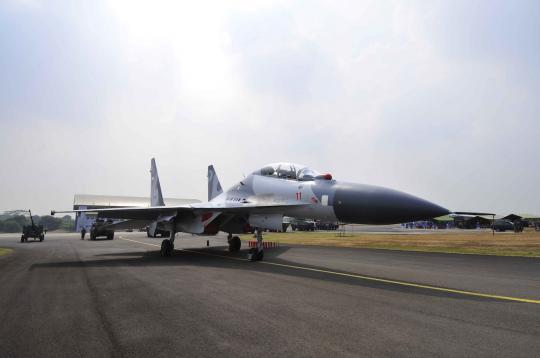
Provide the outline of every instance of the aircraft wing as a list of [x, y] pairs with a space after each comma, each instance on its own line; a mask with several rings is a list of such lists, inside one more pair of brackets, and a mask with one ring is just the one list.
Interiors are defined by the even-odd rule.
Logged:
[[461, 212], [455, 211], [457, 212], [452, 212], [449, 214], [453, 215], [457, 215], [474, 216], [493, 216], [497, 215], [493, 213], [475, 212]]
[[253, 213], [261, 214], [266, 213], [278, 213], [287, 208], [304, 206], [309, 204], [289, 202], [237, 203], [232, 204], [219, 202], [220, 203], [209, 202], [204, 203], [197, 203], [188, 205], [174, 206], [137, 207], [77, 210], [63, 211], [51, 211], [51, 215], [68, 213], [96, 213], [100, 218], [120, 219], [143, 220], [149, 220], [153, 221], [166, 216], [171, 216], [184, 213], [197, 215], [206, 212], [216, 212], [232, 214]]
[[138, 219], [140, 220], [127, 220], [115, 223], [109, 224], [110, 223], [105, 224], [106, 227], [114, 230], [137, 229], [143, 228], [148, 226], [154, 221], [150, 220], [142, 220]]

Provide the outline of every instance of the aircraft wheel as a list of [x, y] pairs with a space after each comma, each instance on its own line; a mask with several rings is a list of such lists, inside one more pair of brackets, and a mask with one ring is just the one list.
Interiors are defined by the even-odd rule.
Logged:
[[22, 244], [24, 241], [24, 235], [22, 235], [20, 241]]
[[42, 233], [39, 238], [39, 239], [41, 243], [44, 239], [44, 235]]
[[251, 248], [249, 252], [250, 256], [250, 261], [262, 261], [264, 256], [264, 250], [258, 251], [258, 249], [256, 248]]
[[251, 248], [249, 251], [248, 257], [249, 261], [256, 261], [257, 253], [257, 248]]
[[229, 242], [229, 251], [232, 252], [237, 252], [240, 250], [241, 246], [241, 241], [239, 237], [237, 236], [233, 236]]
[[173, 250], [173, 246], [172, 242], [168, 239], [165, 239], [162, 241], [160, 253], [162, 257], [170, 257], [172, 254]]

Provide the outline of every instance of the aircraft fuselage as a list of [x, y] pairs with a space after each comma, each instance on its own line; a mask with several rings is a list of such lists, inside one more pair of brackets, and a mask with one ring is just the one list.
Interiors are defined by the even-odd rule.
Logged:
[[[387, 224], [400, 223], [432, 218], [447, 214], [448, 210], [426, 200], [395, 190], [376, 186], [343, 182], [327, 178], [319, 178], [301, 181], [293, 178], [285, 178], [252, 174], [228, 190], [215, 197], [211, 202], [222, 202], [226, 205], [257, 203], [273, 204], [280, 203], [292, 204], [278, 209], [270, 208], [263, 214], [274, 224], [268, 224], [267, 228], [277, 228], [277, 223], [281, 224], [282, 217], [286, 216], [328, 221], [337, 221], [345, 223], [366, 224]], [[224, 222], [220, 229], [229, 232], [242, 232], [244, 225], [238, 223]], [[261, 222], [252, 220], [252, 215], [247, 214], [244, 219], [252, 226], [260, 226]]]

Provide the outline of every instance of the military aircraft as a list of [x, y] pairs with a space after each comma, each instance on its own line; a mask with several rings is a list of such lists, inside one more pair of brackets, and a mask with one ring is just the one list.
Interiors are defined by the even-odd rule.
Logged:
[[[229, 250], [233, 252], [241, 250], [240, 237], [232, 235], [255, 231], [258, 243], [257, 248], [251, 249], [248, 257], [252, 260], [262, 260], [264, 255], [262, 231], [266, 229], [281, 230], [284, 216], [345, 223], [366, 224], [393, 224], [428, 219], [448, 214], [449, 210], [421, 198], [399, 191], [382, 187], [338, 181], [329, 173], [320, 173], [307, 166], [293, 163], [280, 163], [270, 164], [256, 170], [224, 192], [212, 164], [208, 168], [208, 202], [165, 207], [154, 158], [151, 162], [151, 206], [63, 211], [51, 211], [52, 216], [56, 213], [91, 212], [103, 218], [132, 220], [140, 226], [141, 220], [147, 220], [151, 230], [166, 230], [170, 232], [170, 238], [162, 240], [160, 252], [162, 256], [171, 256], [174, 250], [175, 233], [180, 232], [202, 235], [214, 235], [221, 231], [228, 233]], [[121, 226], [125, 228], [130, 223], [124, 221]]]

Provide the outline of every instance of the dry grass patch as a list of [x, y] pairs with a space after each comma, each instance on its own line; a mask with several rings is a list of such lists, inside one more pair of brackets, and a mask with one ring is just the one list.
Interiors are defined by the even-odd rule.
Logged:
[[[520, 234], [508, 233], [496, 233], [494, 237], [491, 232], [484, 231], [480, 232], [455, 230], [455, 231], [428, 232], [419, 234], [353, 233], [343, 237], [336, 233], [318, 232], [265, 233], [265, 240], [291, 244], [365, 248], [435, 252], [450, 253], [495, 255], [504, 256], [517, 256], [540, 257], [540, 232], [529, 231]], [[246, 235], [241, 238], [247, 240], [253, 240], [251, 235]]]
[[0, 256], [3, 256], [8, 254], [12, 252], [12, 250], [10, 249], [4, 248], [0, 248]]

